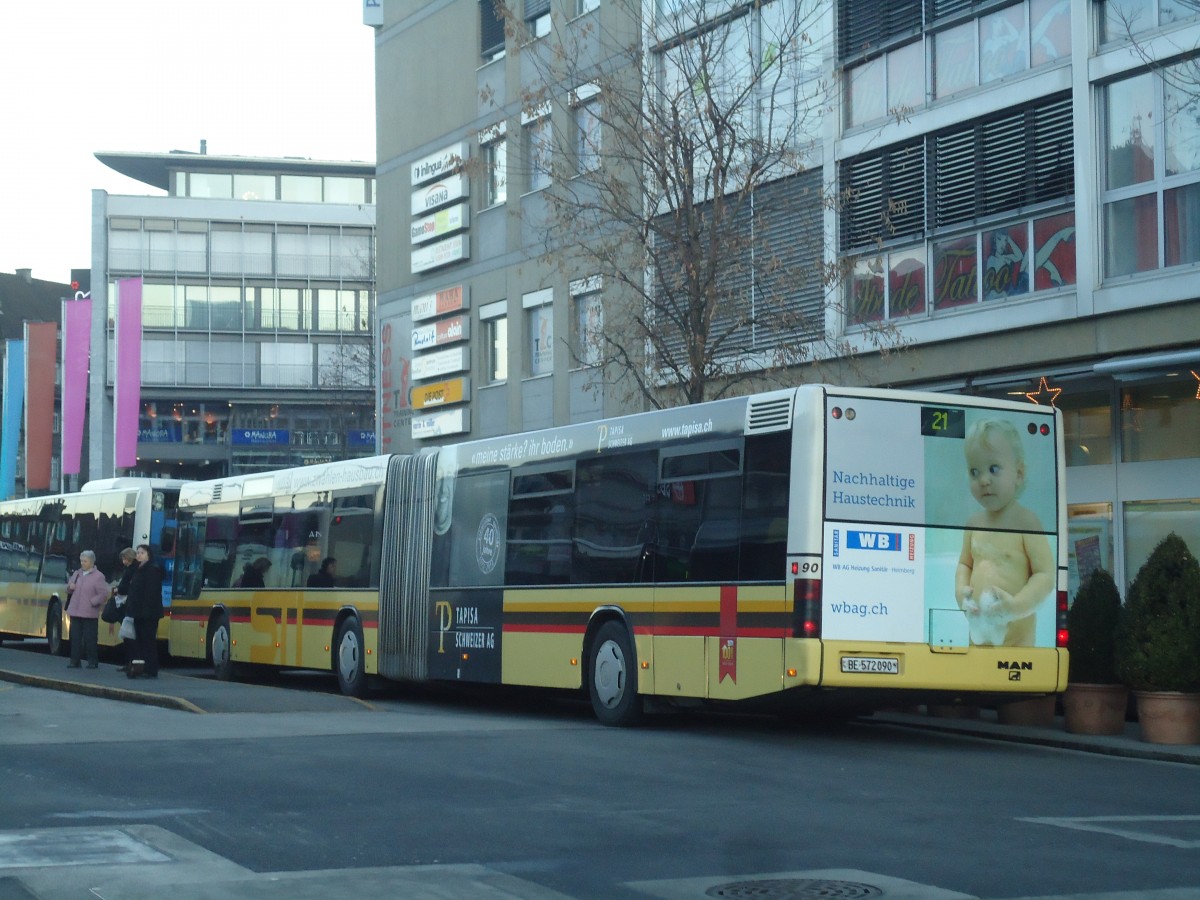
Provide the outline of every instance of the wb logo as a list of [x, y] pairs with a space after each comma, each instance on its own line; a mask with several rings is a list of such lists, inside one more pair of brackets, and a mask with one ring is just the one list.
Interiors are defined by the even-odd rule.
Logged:
[[901, 534], [897, 533], [872, 532], [868, 531], [847, 531], [847, 546], [852, 549], [863, 550], [896, 551], [901, 550]]

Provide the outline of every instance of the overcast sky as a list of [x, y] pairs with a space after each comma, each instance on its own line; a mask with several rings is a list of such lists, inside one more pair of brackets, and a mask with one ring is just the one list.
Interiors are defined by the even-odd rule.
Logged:
[[90, 268], [91, 189], [102, 188], [113, 194], [160, 194], [155, 189], [117, 174], [94, 158], [95, 151], [198, 151], [203, 138], [210, 154], [276, 156], [375, 161], [373, 29], [362, 24], [362, 0], [0, 0], [0, 273], [31, 267], [35, 278], [67, 283], [71, 268]]

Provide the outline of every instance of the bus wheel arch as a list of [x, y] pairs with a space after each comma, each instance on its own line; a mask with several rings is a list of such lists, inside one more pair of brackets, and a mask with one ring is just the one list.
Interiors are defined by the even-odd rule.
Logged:
[[363, 699], [367, 692], [366, 655], [361, 619], [355, 610], [347, 609], [340, 614], [335, 624], [331, 658], [331, 665], [337, 677], [340, 691], [346, 696]]
[[53, 596], [48, 606], [46, 624], [46, 636], [49, 655], [57, 656], [69, 656], [69, 642], [63, 638], [66, 631], [64, 626], [62, 606], [58, 596]]
[[631, 626], [620, 610], [609, 610], [596, 613], [589, 625], [584, 644], [584, 654], [587, 664], [585, 675], [585, 688], [596, 718], [603, 724], [614, 726], [629, 726], [641, 721], [643, 710], [642, 698], [638, 694], [638, 669], [636, 647]]
[[234, 681], [235, 670], [232, 658], [232, 638], [230, 622], [227, 611], [222, 607], [217, 607], [211, 612], [206, 635], [206, 657], [212, 666], [214, 675], [220, 681]]

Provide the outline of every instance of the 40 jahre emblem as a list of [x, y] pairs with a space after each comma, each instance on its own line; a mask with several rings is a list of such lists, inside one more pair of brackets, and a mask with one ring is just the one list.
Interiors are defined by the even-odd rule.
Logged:
[[499, 555], [499, 528], [498, 521], [493, 514], [487, 513], [482, 518], [477, 533], [477, 563], [481, 572], [486, 575], [493, 571], [498, 561]]

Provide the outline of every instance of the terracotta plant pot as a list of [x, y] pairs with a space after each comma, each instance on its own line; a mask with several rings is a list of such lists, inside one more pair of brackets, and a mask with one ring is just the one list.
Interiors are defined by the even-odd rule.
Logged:
[[1135, 691], [1142, 741], [1161, 744], [1200, 744], [1200, 694], [1176, 692]]
[[998, 706], [997, 713], [998, 720], [1003, 724], [1018, 726], [1031, 726], [1044, 727], [1054, 724], [1056, 698], [1053, 694], [1045, 697], [1037, 697], [1014, 701]]
[[1124, 685], [1116, 684], [1069, 683], [1063, 698], [1064, 719], [1067, 732], [1077, 734], [1104, 735], [1117, 735], [1123, 733], [1128, 701], [1128, 690]]

